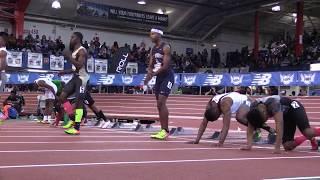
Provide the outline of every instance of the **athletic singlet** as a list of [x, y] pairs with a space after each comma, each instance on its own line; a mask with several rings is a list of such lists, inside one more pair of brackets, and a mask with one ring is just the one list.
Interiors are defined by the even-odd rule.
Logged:
[[288, 112], [289, 109], [292, 108], [300, 107], [300, 105], [298, 102], [286, 97], [282, 97], [278, 95], [275, 95], [266, 97], [263, 98], [259, 98], [255, 100], [259, 103], [263, 103], [266, 105], [267, 111], [269, 117], [273, 117], [275, 114], [276, 113], [280, 111], [285, 113]]
[[62, 83], [62, 81], [58, 80], [52, 80], [52, 83], [56, 85], [57, 89], [57, 94], [60, 94], [61, 93], [63, 88]]
[[[77, 73], [78, 74], [80, 79], [84, 82], [81, 83], [86, 84], [89, 79], [89, 77], [90, 77], [88, 73], [87, 72], [85, 64]], [[76, 59], [77, 57], [78, 52], [82, 49], [87, 50], [82, 46], [79, 47], [79, 48], [72, 53], [72, 58]], [[76, 71], [76, 67], [73, 65], [72, 64], [72, 68], [75, 72]]]
[[236, 92], [230, 92], [232, 93], [227, 93], [214, 96], [212, 99], [212, 101], [217, 102], [215, 103], [220, 104], [220, 101], [225, 98], [227, 97], [231, 98], [233, 102], [231, 108], [231, 113], [236, 113], [242, 104], [246, 104], [250, 106], [250, 103], [247, 96], [245, 95], [240, 94]]
[[[169, 45], [167, 44], [163, 42], [162, 42], [160, 46], [158, 47], [154, 46], [152, 49], [152, 56], [154, 60], [155, 61], [154, 66], [153, 72], [155, 72], [159, 70], [163, 64], [164, 50], [163, 50], [165, 46]], [[170, 71], [171, 68], [169, 67], [168, 71]], [[165, 74], [166, 74], [166, 72], [162, 73]]]
[[36, 79], [34, 82], [38, 84], [39, 81], [41, 80], [45, 82], [45, 83], [53, 88], [55, 92], [55, 95], [58, 91], [58, 90], [57, 86], [53, 83], [51, 79], [47, 78], [39, 78], [40, 79]]

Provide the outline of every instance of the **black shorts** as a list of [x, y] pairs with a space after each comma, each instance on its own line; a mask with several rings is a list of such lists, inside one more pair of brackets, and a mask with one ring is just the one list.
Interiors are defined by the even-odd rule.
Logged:
[[171, 71], [170, 73], [163, 77], [159, 76], [156, 78], [156, 82], [154, 88], [155, 94], [157, 98], [161, 95], [168, 97], [170, 95], [172, 87], [173, 87], [174, 83], [174, 75]]
[[296, 126], [302, 133], [305, 129], [310, 128], [310, 126], [309, 121], [305, 110], [303, 106], [300, 102], [296, 101], [292, 101], [291, 103], [291, 107], [289, 108], [287, 112], [284, 112], [283, 117], [283, 122], [284, 120], [283, 127], [284, 131], [283, 132], [283, 143], [284, 143], [288, 141], [292, 141], [294, 140], [294, 136], [296, 131]]
[[92, 94], [88, 91], [85, 92], [84, 100], [84, 104], [88, 105], [86, 106], [90, 106], [94, 105], [95, 102], [91, 95]]
[[63, 92], [67, 94], [67, 97], [74, 95], [75, 99], [76, 102], [83, 103], [85, 97], [86, 87], [82, 81], [79, 77], [78, 75], [74, 75], [72, 79], [67, 83], [63, 89]]

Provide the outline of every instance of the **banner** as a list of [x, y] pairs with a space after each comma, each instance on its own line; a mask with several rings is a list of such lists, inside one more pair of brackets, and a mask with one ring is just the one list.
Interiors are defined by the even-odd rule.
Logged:
[[50, 55], [50, 70], [64, 70], [64, 57], [62, 56], [56, 57], [58, 56]]
[[95, 59], [95, 64], [94, 62], [95, 66], [95, 72], [98, 73], [106, 73], [104, 74], [108, 73], [108, 60], [99, 59]]
[[130, 49], [123, 47], [121, 47], [112, 58], [110, 63], [109, 66], [109, 73], [116, 73], [123, 74], [126, 69], [126, 68], [128, 61], [130, 50]]
[[22, 60], [23, 56], [22, 58], [23, 53], [21, 52], [16, 52], [10, 51], [7, 55], [7, 65], [10, 67], [22, 67]]
[[[227, 73], [221, 74], [207, 74], [203, 73], [193, 74], [175, 74], [175, 85], [178, 86], [229, 86], [227, 87], [236, 86], [313, 86], [320, 85], [320, 72], [313, 72], [304, 71], [300, 72], [284, 72], [262, 73], [253, 73], [241, 74], [237, 73], [231, 74]], [[122, 74], [90, 73], [90, 85], [98, 85], [100, 84], [110, 86], [142, 86], [147, 74], [138, 74], [134, 75], [126, 74]], [[52, 79], [58, 79], [62, 80], [66, 82], [71, 79], [72, 76], [66, 76], [60, 77], [55, 74], [23, 73], [7, 73], [7, 83], [12, 84], [28, 84], [33, 83], [34, 80], [40, 77], [49, 77]], [[153, 77], [149, 82], [148, 86], [154, 86], [156, 82], [156, 77]]]
[[163, 26], [168, 26], [169, 19], [167, 15], [160, 14], [141, 11], [123, 8], [94, 3], [89, 2], [85, 1], [80, 1], [80, 2], [77, 9], [77, 14], [81, 16], [87, 16], [98, 17], [101, 19], [105, 20], [105, 19], [122, 21], [126, 21], [138, 23], [154, 25]]
[[29, 51], [28, 56], [27, 67], [30, 68], [42, 69], [43, 68], [43, 64], [42, 60], [43, 58], [42, 54], [38, 53], [30, 53]]
[[126, 67], [126, 74], [137, 74], [138, 72], [138, 63], [129, 62]]
[[93, 57], [89, 57], [91, 58], [87, 59], [87, 71], [90, 73], [94, 72], [95, 66], [94, 65], [94, 61]]

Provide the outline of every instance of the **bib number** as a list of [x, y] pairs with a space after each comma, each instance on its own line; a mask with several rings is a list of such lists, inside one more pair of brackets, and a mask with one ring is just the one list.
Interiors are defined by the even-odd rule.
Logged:
[[173, 84], [169, 81], [167, 85], [167, 87], [171, 90]]
[[291, 107], [295, 109], [299, 108], [301, 106], [295, 101], [294, 100], [291, 104]]

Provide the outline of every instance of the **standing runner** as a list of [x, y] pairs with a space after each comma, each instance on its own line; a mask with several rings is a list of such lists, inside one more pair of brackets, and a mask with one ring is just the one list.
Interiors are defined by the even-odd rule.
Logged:
[[[79, 32], [74, 32], [71, 37], [70, 44], [70, 50], [73, 51], [72, 55], [70, 51], [64, 51], [64, 56], [72, 63], [73, 77], [66, 85], [63, 90], [59, 98], [59, 102], [62, 103], [66, 112], [70, 117], [71, 121], [64, 127], [66, 128], [65, 133], [73, 135], [77, 135], [80, 134], [80, 125], [84, 111], [84, 97], [86, 89], [87, 83], [90, 77], [86, 69], [87, 55], [87, 51], [82, 45], [83, 35]], [[76, 98], [75, 107], [75, 112], [74, 112], [71, 104], [67, 99], [69, 96], [75, 94]]]
[[150, 53], [149, 65], [148, 69], [148, 73], [144, 83], [146, 85], [151, 80], [153, 76], [156, 76], [156, 83], [154, 87], [157, 103], [157, 108], [159, 113], [159, 117], [161, 125], [161, 130], [157, 133], [152, 135], [151, 138], [162, 140], [164, 140], [168, 137], [169, 133], [168, 120], [169, 114], [168, 109], [166, 103], [172, 87], [174, 83], [174, 75], [173, 71], [170, 66], [171, 54], [171, 49], [170, 45], [162, 41], [161, 38], [163, 34], [163, 31], [156, 29], [151, 29], [150, 36], [151, 40], [155, 45], [152, 49]]

